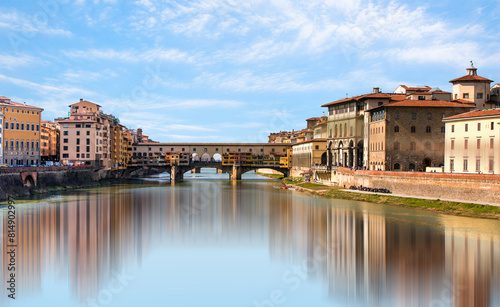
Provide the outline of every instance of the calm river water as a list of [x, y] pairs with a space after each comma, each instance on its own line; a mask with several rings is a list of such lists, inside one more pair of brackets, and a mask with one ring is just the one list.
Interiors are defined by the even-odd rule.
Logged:
[[[172, 185], [163, 177], [100, 188], [81, 190], [16, 201], [17, 240], [16, 257], [16, 301], [8, 298], [8, 217], [6, 208], [0, 209], [0, 225], [3, 232], [0, 306], [260, 306], [264, 307], [281, 306], [500, 306], [500, 221], [454, 217], [375, 204], [313, 197], [297, 192], [274, 188], [276, 181], [262, 180], [222, 181], [220, 175], [204, 173], [186, 176], [187, 180]], [[263, 179], [254, 174], [245, 179]]]

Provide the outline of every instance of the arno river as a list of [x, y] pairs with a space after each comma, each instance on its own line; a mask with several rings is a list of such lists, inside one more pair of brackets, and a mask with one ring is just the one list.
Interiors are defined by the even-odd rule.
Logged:
[[274, 188], [277, 182], [257, 179], [257, 175], [250, 175], [243, 181], [215, 180], [222, 175], [198, 174], [172, 186], [167, 180], [143, 180], [101, 188], [80, 190], [15, 201], [18, 242], [16, 260], [16, 301], [8, 298], [8, 273], [7, 209], [0, 209], [0, 223], [2, 231], [1, 306], [315, 306], [500, 306], [500, 221], [454, 217], [375, 204], [312, 197], [302, 193]]

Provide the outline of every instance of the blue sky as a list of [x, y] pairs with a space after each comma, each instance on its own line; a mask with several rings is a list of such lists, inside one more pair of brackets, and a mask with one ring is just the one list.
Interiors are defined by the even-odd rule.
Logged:
[[34, 1], [3, 1], [0, 5], [0, 95], [44, 108], [43, 120], [67, 115], [68, 105], [82, 98], [102, 105], [105, 112], [118, 116], [123, 124], [131, 128], [141, 127], [154, 140], [169, 142], [266, 142], [269, 131], [300, 129], [304, 127], [306, 118], [323, 115], [322, 104], [346, 97], [370, 92], [375, 85], [390, 93], [400, 84], [423, 84], [451, 91], [449, 80], [463, 75], [471, 59], [481, 75], [500, 83], [500, 1], [376, 1], [354, 0], [299, 1], [273, 0], [207, 0], [191, 1], [149, 0], [128, 1], [110, 0], [38, 0]]

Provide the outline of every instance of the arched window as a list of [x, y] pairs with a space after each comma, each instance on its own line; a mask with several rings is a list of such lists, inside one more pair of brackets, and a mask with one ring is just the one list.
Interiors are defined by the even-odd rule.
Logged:
[[410, 163], [409, 166], [409, 170], [415, 170], [415, 164], [414, 163]]
[[20, 128], [20, 124], [18, 123], [16, 123], [16, 130], [19, 130]]
[[345, 123], [344, 126], [344, 136], [347, 136], [347, 123]]
[[426, 133], [430, 133], [431, 132], [431, 128], [432, 127], [428, 126], [426, 128]]
[[9, 142], [7, 138], [5, 141], [5, 147], [8, 148], [9, 146]]
[[11, 123], [11, 130], [14, 130], [14, 123]]
[[24, 147], [24, 142], [22, 139], [20, 143], [20, 148], [23, 149]]
[[397, 133], [400, 131], [399, 128], [399, 126], [395, 126], [394, 128], [394, 132]]
[[395, 151], [400, 150], [400, 143], [398, 142], [394, 142], [394, 149]]
[[416, 130], [415, 126], [412, 126], [411, 129], [411, 133], [415, 133], [416, 131]]
[[16, 140], [16, 148], [19, 148], [19, 142], [20, 141]]
[[26, 139], [26, 148], [29, 149], [30, 148], [29, 144], [30, 144], [28, 139], [27, 141]]
[[395, 163], [393, 168], [395, 169], [393, 170], [400, 170], [401, 168], [400, 164], [399, 163]]
[[9, 129], [9, 125], [8, 122], [5, 122], [5, 129]]

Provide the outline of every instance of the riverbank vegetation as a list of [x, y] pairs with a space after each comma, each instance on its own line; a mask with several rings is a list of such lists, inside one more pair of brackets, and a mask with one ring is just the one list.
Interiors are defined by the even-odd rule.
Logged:
[[449, 201], [412, 198], [395, 196], [384, 194], [384, 195], [368, 193], [362, 193], [347, 191], [342, 187], [334, 186], [335, 187], [312, 183], [298, 183], [293, 185], [300, 190], [303, 190], [320, 196], [347, 200], [362, 201], [414, 209], [425, 210], [445, 214], [470, 217], [496, 219], [500, 219], [500, 207], [496, 206]]

